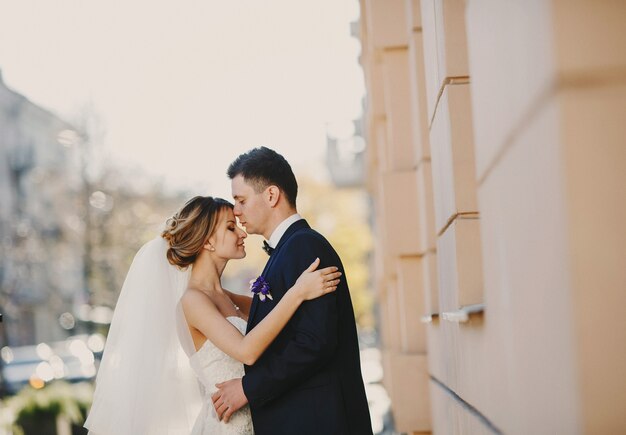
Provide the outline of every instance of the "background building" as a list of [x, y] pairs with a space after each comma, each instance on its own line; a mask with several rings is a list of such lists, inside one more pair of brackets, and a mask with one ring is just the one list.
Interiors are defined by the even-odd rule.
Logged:
[[365, 69], [368, 93], [366, 126], [368, 185], [375, 204], [376, 258], [376, 283], [382, 326], [386, 387], [390, 393], [397, 430], [404, 432], [545, 434], [622, 433], [626, 430], [626, 319], [624, 308], [626, 301], [626, 201], [626, 121], [626, 3], [618, 1], [550, 1], [500, 2], [477, 0], [361, 0], [362, 63]]
[[72, 310], [75, 300], [83, 294], [83, 212], [80, 201], [82, 189], [81, 176], [76, 147], [63, 146], [63, 138], [69, 139], [68, 132], [74, 132], [69, 124], [5, 86], [0, 76], [0, 310], [4, 316], [2, 345], [17, 345], [64, 339], [67, 335], [59, 322], [59, 315]]

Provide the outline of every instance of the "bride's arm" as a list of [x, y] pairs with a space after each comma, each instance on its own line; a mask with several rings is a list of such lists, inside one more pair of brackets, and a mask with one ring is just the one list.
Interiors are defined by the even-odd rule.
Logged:
[[256, 326], [245, 337], [229, 322], [222, 315], [210, 299], [203, 292], [196, 290], [187, 290], [182, 298], [182, 303], [185, 317], [189, 326], [196, 329], [221, 350], [230, 356], [247, 365], [252, 365], [275, 338], [295, 312], [302, 302], [322, 296], [336, 290], [340, 274], [335, 266], [315, 271], [320, 262], [316, 260], [308, 269], [303, 272], [291, 289], [287, 291], [275, 308]]
[[235, 304], [238, 306], [241, 312], [248, 316], [249, 314], [252, 302], [252, 297], [244, 295], [234, 293], [227, 290], [224, 290], [228, 295], [233, 302]]

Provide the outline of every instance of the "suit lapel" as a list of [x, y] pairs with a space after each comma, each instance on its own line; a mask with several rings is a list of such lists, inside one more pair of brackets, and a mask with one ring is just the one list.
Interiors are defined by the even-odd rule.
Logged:
[[[298, 230], [304, 228], [310, 228], [306, 220], [302, 219], [301, 220], [294, 222], [284, 233], [267, 262], [261, 275], [266, 278], [269, 273], [270, 269], [278, 256], [278, 251], [291, 236]], [[248, 319], [248, 322], [246, 332], [247, 334], [252, 329], [252, 325], [256, 325], [253, 321], [257, 310], [258, 304], [261, 303], [259, 298], [256, 294], [253, 299]]]

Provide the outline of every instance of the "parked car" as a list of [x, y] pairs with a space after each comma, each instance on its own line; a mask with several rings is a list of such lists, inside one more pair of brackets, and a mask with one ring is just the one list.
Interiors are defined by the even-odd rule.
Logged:
[[98, 364], [102, 354], [105, 340], [103, 336], [98, 334], [82, 335], [69, 337], [63, 341], [26, 346], [12, 347], [6, 346], [0, 349], [0, 356], [2, 360], [2, 376], [4, 383], [4, 391], [9, 394], [13, 394], [29, 383], [33, 388], [41, 388], [55, 379], [62, 379], [69, 382], [77, 382], [93, 379], [96, 374]]

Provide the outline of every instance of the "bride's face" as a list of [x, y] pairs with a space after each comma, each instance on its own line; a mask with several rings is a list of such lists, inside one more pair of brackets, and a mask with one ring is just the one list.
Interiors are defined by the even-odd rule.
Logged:
[[228, 208], [220, 213], [219, 220], [213, 235], [210, 240], [215, 249], [214, 254], [225, 259], [240, 259], [246, 256], [244, 240], [247, 236], [247, 233], [237, 225], [232, 209]]

